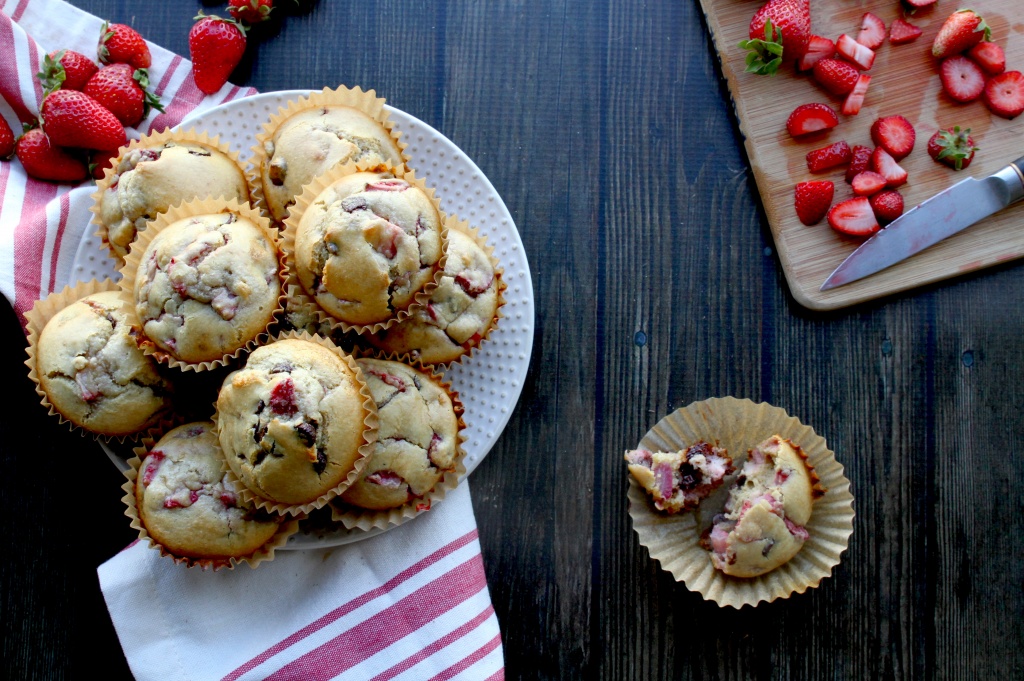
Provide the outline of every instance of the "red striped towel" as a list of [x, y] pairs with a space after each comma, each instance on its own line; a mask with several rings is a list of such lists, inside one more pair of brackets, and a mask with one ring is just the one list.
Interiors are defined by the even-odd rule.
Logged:
[[[368, 540], [329, 549], [282, 551], [253, 571], [244, 565], [232, 571], [207, 572], [179, 567], [141, 541], [134, 544], [98, 568], [101, 588], [130, 667], [138, 680], [215, 679], [416, 679], [500, 679], [504, 677], [501, 637], [486, 583], [468, 487], [465, 482], [432, 510], [414, 521]], [[92, 182], [74, 187], [29, 179], [17, 160], [0, 163], [0, 290], [21, 316], [38, 299], [76, 280], [73, 268], [77, 247], [90, 228]], [[0, 0], [0, 113], [15, 130], [38, 114], [42, 93], [36, 77], [45, 54], [62, 47], [94, 56], [102, 20], [57, 0]], [[189, 61], [150, 43], [153, 60], [150, 75], [167, 113], [153, 112], [132, 136], [177, 124], [186, 115], [256, 92], [227, 84], [218, 94], [206, 98], [194, 87]]]

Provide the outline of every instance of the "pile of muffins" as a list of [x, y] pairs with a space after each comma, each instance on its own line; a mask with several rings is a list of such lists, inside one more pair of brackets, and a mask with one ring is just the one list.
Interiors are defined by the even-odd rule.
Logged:
[[124, 498], [132, 525], [165, 555], [185, 565], [216, 568], [264, 562], [312, 516], [362, 530], [396, 526], [429, 509], [465, 475], [463, 406], [442, 372], [469, 357], [490, 336], [501, 316], [504, 285], [499, 261], [477, 229], [443, 211], [434, 190], [416, 174], [381, 99], [371, 91], [339, 87], [291, 100], [264, 124], [244, 165], [228, 146], [202, 132], [166, 130], [149, 134], [121, 148], [93, 195], [93, 220], [106, 251], [118, 263], [121, 280], [81, 283], [39, 301], [28, 314], [28, 367], [44, 406], [69, 427], [103, 440], [134, 445]]

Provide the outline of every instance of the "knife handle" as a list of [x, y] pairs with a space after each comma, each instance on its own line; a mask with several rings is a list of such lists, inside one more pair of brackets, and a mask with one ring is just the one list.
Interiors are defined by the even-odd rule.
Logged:
[[1024, 185], [1024, 156], [1023, 156], [1010, 164], [1010, 165], [1016, 173], [1023, 187]]
[[1016, 202], [1024, 198], [1024, 157], [1021, 157], [998, 172], [992, 177], [997, 178], [1008, 193], [1004, 205], [1008, 205]]

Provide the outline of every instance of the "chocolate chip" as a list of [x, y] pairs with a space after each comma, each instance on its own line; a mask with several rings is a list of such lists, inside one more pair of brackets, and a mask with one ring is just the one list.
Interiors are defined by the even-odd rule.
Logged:
[[318, 475], [323, 473], [327, 466], [328, 461], [325, 449], [321, 447], [317, 451], [317, 458], [316, 463], [313, 464], [313, 469]]
[[316, 422], [311, 422], [307, 421], [296, 426], [296, 433], [300, 440], [308, 447], [313, 446], [316, 440], [318, 425]]

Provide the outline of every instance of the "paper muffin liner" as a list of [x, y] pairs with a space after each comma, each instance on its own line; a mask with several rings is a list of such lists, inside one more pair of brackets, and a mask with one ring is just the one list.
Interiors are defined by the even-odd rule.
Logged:
[[[241, 204], [237, 200], [220, 197], [199, 199], [176, 205], [149, 222], [132, 243], [124, 264], [120, 271], [121, 277], [119, 284], [123, 301], [132, 323], [137, 329], [139, 345], [145, 353], [154, 357], [161, 363], [185, 371], [204, 371], [223, 366], [266, 341], [275, 327], [285, 304], [285, 283], [288, 278], [287, 267], [282, 251], [279, 234], [262, 214], [248, 203]], [[215, 214], [229, 212], [251, 221], [274, 246], [277, 254], [279, 291], [275, 308], [268, 316], [266, 324], [262, 330], [246, 343], [216, 359], [197, 362], [188, 362], [171, 354], [146, 337], [143, 324], [136, 309], [134, 289], [135, 281], [145, 251], [159, 233], [175, 222], [194, 216]]]
[[100, 215], [100, 202], [104, 192], [108, 190], [116, 173], [115, 168], [126, 154], [140, 148], [151, 148], [162, 145], [170, 141], [197, 144], [221, 152], [233, 161], [245, 178], [251, 199], [252, 192], [248, 173], [237, 152], [226, 143], [220, 141], [220, 135], [211, 137], [204, 131], [196, 132], [194, 128], [185, 131], [177, 129], [166, 128], [158, 132], [151, 132], [119, 148], [111, 161], [110, 167], [104, 169], [104, 177], [96, 181], [96, 189], [91, 196], [92, 202], [89, 210], [94, 214], [90, 222], [99, 228], [95, 235], [100, 238], [107, 255], [117, 263], [119, 267], [124, 265], [124, 259], [115, 250], [109, 241], [107, 227], [102, 223]]
[[451, 400], [457, 421], [456, 449], [454, 463], [454, 470], [445, 472], [441, 478], [429, 492], [420, 498], [393, 509], [383, 510], [366, 509], [347, 503], [340, 497], [331, 502], [332, 519], [343, 524], [348, 529], [357, 528], [366, 531], [376, 528], [385, 529], [402, 524], [428, 511], [458, 485], [466, 475], [464, 461], [466, 454], [463, 444], [467, 439], [465, 422], [463, 418], [465, 409], [458, 394], [444, 378], [431, 367], [418, 363], [405, 362], [392, 353], [379, 353], [360, 350], [353, 355], [357, 358], [367, 357], [404, 363], [419, 372], [444, 390]]
[[[400, 360], [411, 364], [416, 363], [445, 370], [470, 358], [483, 343], [488, 340], [504, 316], [503, 310], [506, 300], [504, 294], [508, 286], [503, 277], [504, 271], [494, 253], [494, 248], [476, 227], [471, 226], [469, 222], [461, 219], [454, 213], [447, 217], [448, 232], [458, 231], [470, 237], [478, 245], [488, 258], [492, 266], [496, 283], [496, 303], [494, 315], [489, 323], [479, 336], [472, 338], [462, 345], [462, 351], [457, 356], [442, 360], [434, 360], [430, 357], [423, 357], [422, 352], [415, 354], [389, 348], [387, 343], [382, 341], [381, 334], [407, 323], [405, 319], [387, 329], [370, 334], [361, 335], [359, 341], [368, 345], [383, 353], [393, 352]], [[443, 269], [437, 279], [439, 283], [444, 276]]]
[[638, 447], [654, 451], [677, 451], [701, 440], [726, 448], [740, 471], [750, 448], [777, 434], [802, 448], [826, 492], [813, 502], [811, 518], [805, 527], [809, 536], [800, 551], [785, 564], [756, 578], [740, 578], [727, 576], [713, 566], [710, 555], [700, 544], [701, 534], [710, 525], [715, 514], [721, 512], [732, 482], [739, 473], [734, 474], [693, 512], [668, 515], [656, 511], [642, 487], [629, 474], [629, 513], [640, 542], [661, 565], [689, 589], [722, 606], [739, 608], [790, 596], [817, 586], [839, 563], [853, 530], [854, 511], [850, 483], [824, 438], [780, 408], [743, 399], [724, 397], [695, 402], [666, 416], [644, 436]]
[[[412, 170], [381, 163], [354, 163], [350, 162], [339, 166], [320, 176], [304, 187], [302, 194], [298, 196], [283, 227], [282, 236], [282, 246], [288, 271], [287, 288], [289, 292], [289, 304], [305, 309], [315, 310], [320, 324], [329, 326], [333, 331], [350, 332], [361, 335], [371, 334], [388, 328], [408, 318], [426, 305], [440, 281], [447, 261], [448, 243], [448, 231], [452, 225], [451, 219], [442, 209], [435, 190], [427, 186], [423, 178], [418, 178]], [[352, 324], [336, 318], [319, 304], [315, 297], [306, 291], [300, 280], [295, 260], [295, 246], [298, 227], [303, 215], [322, 193], [337, 181], [357, 172], [369, 172], [390, 173], [396, 178], [403, 179], [424, 193], [437, 210], [441, 224], [442, 254], [435, 267], [434, 275], [413, 298], [413, 302], [404, 310], [399, 311], [386, 320], [366, 325]]]
[[247, 172], [253, 204], [267, 216], [271, 221], [276, 223], [267, 205], [263, 190], [262, 175], [262, 167], [269, 160], [266, 152], [265, 143], [272, 140], [279, 126], [292, 116], [308, 109], [319, 108], [327, 106], [347, 106], [358, 110], [383, 126], [398, 148], [404, 165], [408, 166], [410, 158], [406, 151], [408, 144], [400, 139], [402, 134], [396, 127], [385, 107], [385, 99], [377, 96], [373, 89], [365, 91], [358, 86], [351, 88], [341, 85], [336, 89], [324, 88], [320, 91], [289, 101], [274, 114], [270, 118], [256, 136], [256, 143], [251, 149], [250, 164]]
[[[149, 534], [139, 515], [135, 488], [140, 468], [146, 456], [159, 439], [148, 435], [133, 451], [133, 457], [127, 461], [129, 468], [125, 472], [126, 482], [120, 487], [124, 493], [121, 500], [126, 505], [125, 514], [130, 520], [130, 527], [138, 531], [140, 540], [146, 540], [150, 547], [158, 550], [162, 556], [172, 559], [176, 563], [190, 568], [197, 567], [204, 570], [211, 569], [215, 571], [226, 568], [230, 570], [240, 563], [244, 563], [255, 569], [261, 562], [273, 560], [276, 550], [284, 546], [289, 538], [299, 530], [299, 518], [281, 517], [277, 530], [270, 540], [250, 554], [227, 558], [192, 557], [174, 553]], [[225, 480], [234, 488], [235, 494], [239, 493], [238, 484], [230, 481], [230, 475]], [[223, 468], [227, 472], [226, 463]]]
[[119, 290], [118, 284], [108, 279], [100, 281], [94, 279], [89, 281], [67, 286], [63, 289], [35, 302], [32, 308], [24, 313], [27, 321], [27, 351], [28, 359], [23, 363], [29, 368], [29, 377], [32, 381], [43, 406], [50, 414], [55, 416], [72, 431], [78, 431], [83, 434], [108, 443], [117, 442], [121, 443], [137, 441], [148, 434], [154, 434], [173, 426], [179, 420], [173, 409], [173, 394], [169, 408], [152, 420], [150, 424], [133, 433], [110, 434], [93, 431], [65, 417], [51, 402], [49, 397], [43, 388], [37, 368], [37, 354], [39, 338], [46, 324], [63, 309], [83, 298], [101, 292], [115, 292]]
[[[363, 373], [352, 356], [342, 350], [328, 338], [305, 332], [290, 331], [276, 334], [266, 344], [292, 338], [303, 340], [318, 344], [339, 356], [352, 371], [356, 380], [366, 413], [364, 419], [363, 444], [358, 447], [359, 457], [356, 461], [352, 471], [339, 484], [323, 493], [315, 499], [303, 504], [287, 504], [267, 498], [246, 486], [230, 467], [226, 465], [227, 477], [237, 489], [245, 502], [254, 504], [258, 508], [284, 515], [303, 517], [315, 510], [323, 507], [354, 483], [367, 463], [377, 439], [378, 421], [376, 405], [364, 378]], [[215, 401], [212, 421], [220, 427], [220, 413]]]

